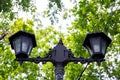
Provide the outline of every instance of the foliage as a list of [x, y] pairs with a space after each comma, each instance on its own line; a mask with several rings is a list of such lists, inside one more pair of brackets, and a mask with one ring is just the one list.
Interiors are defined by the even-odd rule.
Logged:
[[[20, 18], [16, 20], [15, 20], [13, 24], [12, 26], [11, 24], [11, 32], [16, 32], [20, 30], [23, 30], [31, 33], [35, 32], [33, 30], [34, 22], [32, 20], [28, 20], [28, 18], [25, 22], [23, 19], [24, 18]], [[14, 28], [14, 29], [13, 30], [13, 28]]]
[[[78, 2], [75, 0], [70, 0], [74, 2], [75, 6], [71, 9], [63, 15], [63, 17], [66, 21], [69, 16], [70, 12], [71, 14], [72, 12], [75, 19], [72, 23], [71, 27], [68, 28], [69, 32], [70, 33], [64, 34], [66, 33], [60, 33], [53, 27], [53, 23], [51, 26], [45, 27], [41, 27], [42, 25], [38, 27], [34, 26], [36, 25], [36, 20], [35, 20], [38, 15], [36, 16], [35, 14], [36, 9], [32, 2], [32, 0], [1, 0], [0, 3], [0, 35], [4, 34], [8, 34], [5, 36], [0, 41], [0, 80], [55, 80], [54, 69], [55, 69], [52, 63], [48, 62], [45, 64], [40, 64], [42, 63], [37, 64], [29, 62], [24, 62], [22, 66], [21, 67], [19, 63], [13, 60], [15, 59], [14, 51], [11, 50], [10, 45], [8, 39], [11, 35], [20, 30], [24, 30], [31, 33], [34, 33], [36, 38], [37, 46], [37, 47], [33, 49], [31, 54], [30, 57], [45, 57], [50, 48], [53, 48], [58, 42], [60, 38], [62, 38], [64, 43], [67, 48], [70, 48], [73, 53], [75, 57], [84, 57], [88, 59], [89, 55], [88, 51], [83, 48], [82, 45], [84, 39], [86, 34], [89, 32], [93, 32], [100, 31], [104, 32], [112, 39], [112, 43], [108, 49], [107, 52], [106, 57], [106, 61], [101, 64], [101, 66], [99, 66], [95, 63], [91, 63], [87, 68], [83, 74], [81, 80], [106, 80], [110, 79], [119, 80], [120, 78], [120, 74], [119, 72], [120, 68], [119, 61], [120, 63], [119, 57], [120, 47], [120, 25], [119, 21], [120, 13], [119, 7], [120, 5], [120, 1], [118, 0], [79, 0]], [[54, 20], [58, 20], [57, 16], [59, 13], [64, 7], [64, 6], [61, 1], [62, 0], [49, 0], [48, 8], [49, 9], [44, 11], [44, 16], [48, 17], [54, 24]], [[86, 64], [82, 65], [83, 64], [76, 64], [72, 62], [66, 65], [64, 69], [65, 69], [65, 73], [64, 80], [77, 80], [79, 77], [83, 69]], [[18, 8], [24, 12], [31, 12], [34, 16], [32, 20], [28, 19], [20, 18], [16, 17], [17, 13], [13, 11], [14, 7]]]
[[0, 3], [0, 12], [6, 13], [4, 12], [11, 12], [12, 11], [14, 6], [18, 6], [18, 4], [20, 8], [21, 7], [23, 11], [28, 11], [30, 7], [32, 4], [30, 0], [13, 0], [15, 1], [9, 0], [1, 0]]
[[[115, 71], [119, 71], [116, 69], [120, 66], [118, 64], [119, 60], [116, 60], [115, 57], [118, 56], [119, 56], [119, 49], [118, 51], [119, 45], [119, 39], [116, 37], [118, 36], [120, 31], [119, 30], [119, 17], [117, 16], [120, 16], [119, 11], [119, 1], [113, 0], [105, 0], [107, 1], [99, 0], [80, 0], [78, 4], [71, 10], [76, 17], [75, 21], [72, 24], [72, 28], [68, 28], [70, 29], [72, 33], [71, 36], [73, 36], [71, 45], [73, 42], [72, 48], [75, 54], [80, 54], [77, 56], [87, 56], [88, 52], [87, 53], [85, 52], [83, 47], [79, 47], [81, 46], [84, 39], [85, 34], [89, 32], [93, 32], [100, 31], [104, 32], [109, 35], [112, 39], [113, 40], [112, 44], [108, 49], [106, 57], [106, 62], [103, 62], [103, 63], [100, 68], [101, 72], [102, 79], [120, 79], [118, 76], [120, 74], [117, 74], [113, 76], [114, 73], [118, 73]], [[93, 79], [92, 80], [95, 78], [95, 80], [99, 79], [99, 77], [94, 78], [97, 76], [98, 72], [96, 71], [98, 70], [95, 65], [97, 65], [93, 63], [93, 65], [90, 65], [91, 67], [92, 68], [88, 67], [84, 74], [87, 74], [87, 76], [85, 75], [83, 75], [82, 79], [84, 80], [88, 80], [88, 75], [91, 76], [89, 79], [89, 80]], [[112, 65], [116, 66], [117, 67], [112, 67]], [[92, 78], [93, 75], [95, 77], [93, 78]], [[112, 60], [109, 59], [113, 58], [112, 59]], [[88, 74], [87, 72], [88, 70]]]

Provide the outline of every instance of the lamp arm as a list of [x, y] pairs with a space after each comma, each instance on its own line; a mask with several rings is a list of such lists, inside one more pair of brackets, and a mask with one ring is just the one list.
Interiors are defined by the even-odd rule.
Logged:
[[40, 62], [47, 62], [52, 61], [50, 62], [54, 61], [50, 58], [42, 58], [39, 57], [35, 58], [17, 58], [14, 60], [24, 62], [25, 61], [34, 62], [38, 64]]
[[104, 59], [98, 59], [86, 58], [81, 57], [79, 58], [69, 58], [67, 62], [76, 62], [74, 63], [80, 62], [81, 64], [94, 62], [100, 63], [101, 62], [106, 60]]

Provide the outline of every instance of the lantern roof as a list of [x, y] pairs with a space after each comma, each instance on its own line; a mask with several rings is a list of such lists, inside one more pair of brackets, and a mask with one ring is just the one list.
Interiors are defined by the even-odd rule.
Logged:
[[93, 37], [101, 37], [107, 41], [107, 46], [111, 43], [111, 39], [106, 35], [104, 34], [106, 33], [100, 32], [96, 32], [92, 33], [88, 33], [83, 43], [83, 46], [86, 46], [87, 43], [89, 46], [89, 39]]
[[20, 36], [23, 36], [31, 38], [33, 43], [33, 47], [36, 47], [36, 43], [35, 36], [32, 34], [28, 33], [24, 31], [18, 31], [18, 32], [11, 36], [9, 39], [12, 49], [14, 49], [12, 42], [14, 39]]

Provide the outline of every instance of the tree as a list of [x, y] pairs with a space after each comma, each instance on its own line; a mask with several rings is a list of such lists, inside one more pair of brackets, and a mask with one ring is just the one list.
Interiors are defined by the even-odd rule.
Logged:
[[[45, 25], [40, 22], [40, 19], [36, 18], [39, 15], [36, 15], [36, 9], [32, 2], [32, 0], [15, 0], [14, 2], [11, 0], [3, 0], [5, 1], [0, 1], [0, 12], [1, 10], [0, 17], [0, 48], [0, 76], [0, 80], [34, 80], [32, 79], [39, 80], [55, 80], [54, 69], [54, 68], [53, 64], [49, 62], [45, 64], [42, 65], [41, 63], [37, 65], [37, 64], [29, 62], [26, 62], [21, 65], [18, 62], [14, 61], [15, 57], [14, 52], [11, 50], [10, 45], [8, 39], [12, 34], [20, 30], [24, 30], [31, 33], [34, 33], [36, 37], [37, 47], [33, 49], [32, 53], [31, 53], [30, 57], [36, 57], [38, 56], [45, 57], [50, 48], [54, 46], [58, 42], [60, 38], [62, 38], [65, 45], [66, 46], [71, 49], [74, 54], [75, 57], [84, 57], [88, 58], [89, 54], [82, 46], [83, 41], [85, 37], [86, 33], [90, 32], [101, 31], [106, 33], [113, 40], [111, 45], [110, 46], [107, 51], [106, 57], [106, 61], [101, 64], [101, 66], [99, 66], [95, 63], [93, 63], [89, 64], [87, 68], [83, 74], [81, 78], [81, 80], [96, 80], [101, 79], [99, 80], [111, 79], [118, 80], [120, 79], [119, 68], [120, 67], [119, 62], [119, 54], [120, 48], [119, 50], [120, 43], [119, 39], [120, 33], [119, 35], [120, 30], [119, 15], [120, 17], [119, 11], [120, 1], [118, 0], [81, 0], [77, 2], [76, 0], [72, 0], [73, 4], [76, 5], [72, 8], [74, 9], [66, 10], [64, 6], [60, 0], [51, 0], [49, 1], [48, 10], [44, 10], [44, 16], [42, 17], [48, 17], [52, 23], [49, 27], [44, 28], [40, 26]], [[75, 20], [71, 23], [73, 25], [67, 29], [70, 31], [66, 35], [65, 33], [59, 32], [53, 27], [54, 25], [54, 21], [60, 20], [57, 16], [57, 15], [61, 10], [66, 11], [63, 17], [66, 21], [69, 17], [69, 16], [75, 16]], [[82, 65], [83, 64], [76, 64], [71, 62], [64, 68], [65, 70], [65, 74], [64, 79], [67, 80], [77, 80], [80, 76], [80, 74], [86, 64]], [[20, 14], [13, 11], [14, 7], [17, 7], [24, 12], [33, 14], [33, 18], [32, 20], [16, 17], [18, 16], [15, 15]], [[36, 27], [36, 21], [38, 21], [37, 25], [40, 27]], [[74, 15], [69, 15], [72, 13]], [[53, 9], [56, 8], [56, 10]]]
[[[101, 66], [101, 67], [97, 67], [96, 68], [96, 64], [93, 63], [89, 65], [87, 69], [82, 77], [83, 80], [89, 79], [90, 80], [97, 80], [99, 75], [100, 74], [101, 74], [101, 76], [100, 78], [104, 80], [105, 79], [112, 79], [116, 80], [120, 79], [118, 76], [119, 76], [118, 69], [119, 71], [119, 63], [118, 65], [119, 60], [115, 58], [119, 56], [119, 38], [118, 40], [119, 32], [119, 17], [117, 16], [120, 16], [119, 11], [119, 4], [120, 2], [115, 0], [105, 0], [107, 1], [101, 0], [80, 0], [78, 4], [77, 3], [73, 10], [72, 11], [73, 13], [76, 17], [75, 21], [72, 23], [72, 27], [70, 29], [72, 33], [72, 38], [69, 38], [74, 45], [73, 44], [72, 48], [76, 56], [88, 56], [88, 52], [85, 52], [83, 48], [84, 47], [81, 47], [83, 41], [86, 33], [91, 32], [102, 31], [109, 35], [113, 41], [112, 42], [111, 46], [108, 48], [106, 58], [106, 62], [103, 62]], [[99, 73], [98, 69], [99, 68], [100, 72]]]

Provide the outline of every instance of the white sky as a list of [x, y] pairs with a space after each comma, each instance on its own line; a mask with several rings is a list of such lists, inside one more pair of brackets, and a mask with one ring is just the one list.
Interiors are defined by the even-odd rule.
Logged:
[[[50, 18], [45, 17], [45, 18], [42, 16], [45, 9], [46, 11], [48, 7], [49, 0], [33, 0], [37, 8], [36, 14], [39, 14], [39, 16], [36, 16], [42, 21], [43, 27], [46, 27], [51, 26], [51, 23], [49, 19]], [[74, 19], [74, 17], [69, 17], [68, 19], [64, 20], [62, 17], [64, 12], [62, 11], [63, 12], [59, 12], [61, 13], [57, 15], [58, 19], [59, 19], [59, 23], [56, 23], [53, 25], [52, 26], [56, 29], [61, 32], [67, 33], [67, 28], [71, 26], [71, 23]], [[14, 10], [15, 12], [19, 12], [18, 16], [19, 18], [23, 17], [25, 20], [28, 19], [32, 19], [32, 17], [30, 13], [26, 13], [17, 9], [16, 7]], [[61, 0], [65, 8], [69, 10], [70, 8], [74, 8], [72, 7], [74, 6], [72, 2], [69, 1], [71, 0]], [[61, 26], [61, 30], [60, 28]]]
[[[67, 27], [70, 27], [71, 26], [71, 22], [72, 22], [74, 18], [69, 19], [71, 18], [66, 19], [68, 20], [63, 20], [62, 16], [64, 12], [62, 12], [58, 15], [57, 16], [59, 19], [59, 23], [56, 23], [53, 25], [52, 26], [58, 30], [60, 30], [59, 26], [60, 27], [61, 25], [61, 32], [62, 32], [66, 33], [67, 31]], [[37, 12], [40, 13], [41, 13], [48, 8], [48, 6], [49, 0], [36, 0], [36, 3], [35, 1], [37, 8]], [[71, 0], [62, 0], [63, 4], [66, 9], [69, 9], [73, 7], [74, 6], [72, 2], [69, 1]], [[51, 25], [51, 24], [50, 20], [48, 18], [44, 18], [41, 16], [40, 15], [40, 19], [42, 19], [43, 26], [47, 27], [47, 26]], [[47, 24], [46, 25], [46, 23], [47, 23]]]

